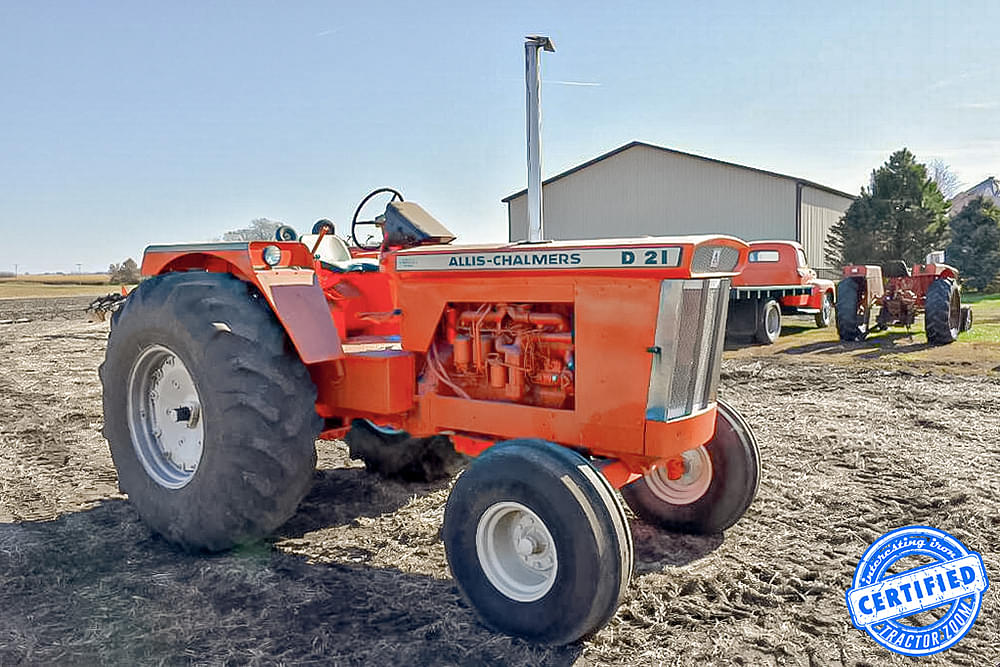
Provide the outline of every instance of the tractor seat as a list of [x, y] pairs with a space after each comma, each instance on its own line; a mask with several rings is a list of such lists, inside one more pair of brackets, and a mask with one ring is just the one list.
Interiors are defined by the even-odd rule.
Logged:
[[[363, 272], [378, 271], [378, 261], [368, 258], [353, 258], [345, 242], [334, 234], [325, 234], [315, 252], [314, 256], [325, 269], [336, 272], [357, 271]], [[306, 234], [298, 238], [309, 250], [315, 245], [318, 234]]]
[[892, 260], [882, 265], [883, 275], [887, 278], [895, 278], [910, 277], [910, 270], [904, 261], [900, 260]]

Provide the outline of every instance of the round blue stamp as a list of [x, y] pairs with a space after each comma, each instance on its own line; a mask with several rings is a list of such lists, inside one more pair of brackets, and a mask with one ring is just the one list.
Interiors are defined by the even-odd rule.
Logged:
[[[852, 586], [845, 594], [853, 625], [864, 630], [883, 647], [902, 655], [919, 656], [940, 652], [956, 644], [971, 628], [980, 610], [983, 595], [989, 584], [980, 554], [968, 551], [960, 541], [944, 531], [925, 526], [909, 526], [886, 533], [865, 551], [856, 569]], [[926, 626], [906, 621], [913, 615], [937, 609], [944, 611]], [[901, 559], [917, 556], [925, 564], [900, 572], [889, 572]]]

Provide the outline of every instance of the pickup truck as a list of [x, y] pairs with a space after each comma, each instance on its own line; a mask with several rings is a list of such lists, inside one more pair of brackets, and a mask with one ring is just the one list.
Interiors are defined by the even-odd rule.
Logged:
[[727, 332], [732, 335], [752, 335], [756, 341], [765, 344], [773, 344], [780, 336], [782, 315], [813, 314], [818, 328], [831, 325], [835, 311], [835, 284], [831, 281], [818, 278], [816, 272], [809, 267], [803, 248], [799, 243], [789, 240], [751, 241], [748, 262], [742, 273], [733, 279], [730, 297]]

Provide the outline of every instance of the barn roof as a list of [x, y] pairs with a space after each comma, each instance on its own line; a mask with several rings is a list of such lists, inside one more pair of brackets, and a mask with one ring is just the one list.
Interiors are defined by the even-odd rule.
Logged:
[[[640, 141], [632, 141], [543, 181], [543, 185], [547, 185], [613, 156], [635, 147], [641, 146], [672, 154], [696, 159], [716, 164], [724, 165], [792, 181], [850, 199], [855, 199], [855, 196], [809, 180], [756, 168], [676, 150]], [[527, 190], [523, 189], [503, 198], [502, 203], [508, 203], [515, 198], [525, 195]]]

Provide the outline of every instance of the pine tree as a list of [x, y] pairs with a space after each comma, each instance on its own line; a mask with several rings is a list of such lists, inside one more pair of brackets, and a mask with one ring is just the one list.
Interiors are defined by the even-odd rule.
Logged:
[[827, 260], [836, 265], [873, 263], [880, 264], [887, 261], [901, 259], [910, 264], [922, 261], [928, 252], [943, 247], [948, 231], [946, 214], [948, 205], [933, 179], [929, 176], [925, 165], [919, 163], [910, 151], [905, 148], [892, 154], [887, 162], [872, 173], [870, 189], [862, 189], [860, 197], [850, 206], [842, 219], [832, 227], [827, 240]]
[[1000, 274], [1000, 208], [985, 198], [979, 197], [966, 204], [960, 213], [951, 220], [951, 242], [946, 251], [946, 261], [958, 268], [965, 284], [973, 288], [982, 290], [989, 286]]

